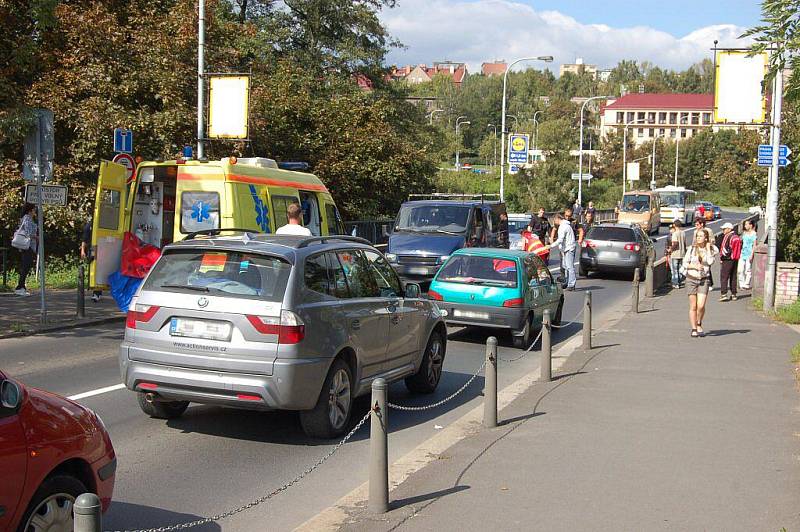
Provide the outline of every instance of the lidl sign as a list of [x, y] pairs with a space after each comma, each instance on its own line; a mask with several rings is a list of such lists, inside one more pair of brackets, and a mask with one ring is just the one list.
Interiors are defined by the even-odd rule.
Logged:
[[525, 134], [509, 134], [509, 144], [508, 161], [509, 165], [523, 164], [527, 164], [528, 160], [529, 136]]

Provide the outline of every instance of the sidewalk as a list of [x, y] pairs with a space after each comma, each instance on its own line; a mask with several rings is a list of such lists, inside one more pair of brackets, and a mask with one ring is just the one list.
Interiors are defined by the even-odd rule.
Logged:
[[731, 303], [718, 303], [719, 291], [711, 292], [705, 325], [707, 338], [690, 339], [685, 291], [681, 290], [643, 304], [644, 313], [624, 317], [612, 330], [597, 331], [591, 353], [575, 352], [550, 384], [537, 384], [499, 414], [506, 423], [494, 430], [478, 430], [417, 472], [390, 493], [392, 511], [382, 516], [369, 515], [363, 507], [345, 509], [351, 518], [340, 530], [354, 531], [403, 530], [773, 530], [800, 528], [800, 396], [789, 352], [800, 336], [793, 330], [760, 317], [749, 308], [749, 296]]
[[11, 336], [21, 336], [47, 330], [54, 330], [101, 323], [112, 320], [122, 320], [126, 314], [120, 312], [115, 302], [108, 294], [104, 294], [98, 304], [91, 301], [91, 292], [87, 291], [85, 298], [85, 318], [79, 320], [76, 315], [77, 303], [77, 292], [74, 288], [69, 290], [47, 290], [46, 294], [47, 312], [47, 324], [40, 324], [40, 291], [34, 291], [30, 297], [20, 297], [10, 293], [0, 293], [0, 338]]

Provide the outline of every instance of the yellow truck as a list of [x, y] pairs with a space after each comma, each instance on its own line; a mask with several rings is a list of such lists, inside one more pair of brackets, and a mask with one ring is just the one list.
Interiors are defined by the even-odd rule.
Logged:
[[131, 232], [144, 242], [160, 248], [172, 242], [181, 240], [191, 233], [218, 228], [251, 229], [255, 232], [268, 233], [287, 223], [286, 210], [292, 202], [302, 206], [304, 224], [315, 235], [344, 234], [344, 225], [331, 195], [321, 180], [312, 174], [280, 169], [274, 160], [260, 157], [244, 158], [229, 157], [214, 161], [178, 160], [138, 163], [132, 178], [128, 180], [125, 166], [108, 161], [101, 161], [93, 219], [92, 254], [95, 259], [90, 265], [90, 285], [94, 288], [106, 288], [108, 276], [120, 269], [123, 239], [126, 232]]

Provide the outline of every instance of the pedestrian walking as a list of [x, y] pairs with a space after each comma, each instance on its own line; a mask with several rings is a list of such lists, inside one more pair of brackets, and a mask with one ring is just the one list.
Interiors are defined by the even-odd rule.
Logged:
[[19, 279], [14, 293], [21, 296], [27, 296], [31, 295], [26, 286], [26, 279], [31, 270], [35, 260], [38, 247], [38, 227], [36, 223], [37, 207], [32, 204], [26, 204], [23, 208], [19, 227], [15, 232], [12, 241], [12, 246], [20, 250], [21, 256], [21, 265], [19, 273]]
[[707, 297], [710, 289], [710, 273], [714, 260], [714, 251], [705, 231], [696, 231], [693, 240], [693, 244], [687, 251], [683, 259], [682, 272], [686, 278], [686, 284], [689, 300], [689, 320], [691, 328], [690, 336], [695, 337], [704, 337], [705, 333], [702, 325], [705, 315]]
[[575, 261], [576, 243], [574, 231], [569, 221], [559, 214], [555, 214], [554, 224], [557, 229], [557, 236], [555, 240], [546, 247], [550, 249], [557, 246], [559, 247], [561, 260], [561, 267], [564, 271], [564, 279], [562, 283], [567, 290], [574, 291], [576, 283]]
[[747, 290], [751, 290], [752, 264], [757, 236], [757, 227], [754, 221], [747, 219], [744, 223], [744, 230], [741, 236], [742, 242], [742, 246], [741, 255], [739, 261], [739, 288]]
[[[93, 224], [91, 216], [83, 227], [80, 249], [80, 257], [88, 266], [94, 259], [92, 252], [92, 238]], [[91, 298], [93, 302], [97, 303], [100, 299], [102, 295], [102, 291], [98, 290], [94, 290]]]
[[[722, 225], [723, 234], [720, 237], [718, 246], [721, 264], [720, 266], [721, 274], [721, 294], [720, 301], [725, 302], [731, 300], [736, 302], [737, 298], [738, 261], [741, 255], [742, 241], [738, 234], [734, 230], [733, 223], [727, 222]], [[727, 294], [730, 290], [730, 296]]]
[[586, 212], [587, 216], [590, 212], [592, 214], [593, 218], [593, 220], [596, 213], [596, 210], [593, 201], [589, 201], [587, 205]]
[[594, 223], [594, 212], [587, 210], [584, 218], [584, 222], [578, 224], [578, 239], [577, 237], [578, 246], [582, 245], [583, 242], [589, 230]]
[[[714, 234], [712, 230], [706, 226], [706, 222], [704, 218], [695, 218], [694, 222], [695, 228], [695, 233], [701, 231], [705, 232], [707, 241], [710, 243], [715, 255], [719, 254], [718, 253], [718, 248], [714, 245], [715, 239]], [[713, 290], [714, 281], [713, 274], [709, 271], [709, 287]]]
[[670, 240], [667, 246], [667, 255], [669, 258], [672, 288], [677, 289], [682, 287], [685, 279], [681, 272], [683, 259], [686, 253], [686, 247], [685, 234], [682, 230], [682, 223], [676, 219], [670, 227]]
[[576, 219], [580, 220], [583, 213], [583, 209], [579, 201], [576, 199], [572, 207], [572, 212], [573, 212]]

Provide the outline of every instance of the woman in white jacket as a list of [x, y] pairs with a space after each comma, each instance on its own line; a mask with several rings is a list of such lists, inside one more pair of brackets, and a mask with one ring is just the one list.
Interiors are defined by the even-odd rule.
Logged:
[[686, 278], [686, 285], [689, 297], [689, 318], [692, 337], [701, 337], [705, 336], [702, 324], [705, 314], [706, 301], [711, 284], [711, 267], [714, 262], [715, 248], [708, 239], [707, 231], [695, 231], [693, 244], [687, 251], [683, 259], [682, 272]]

